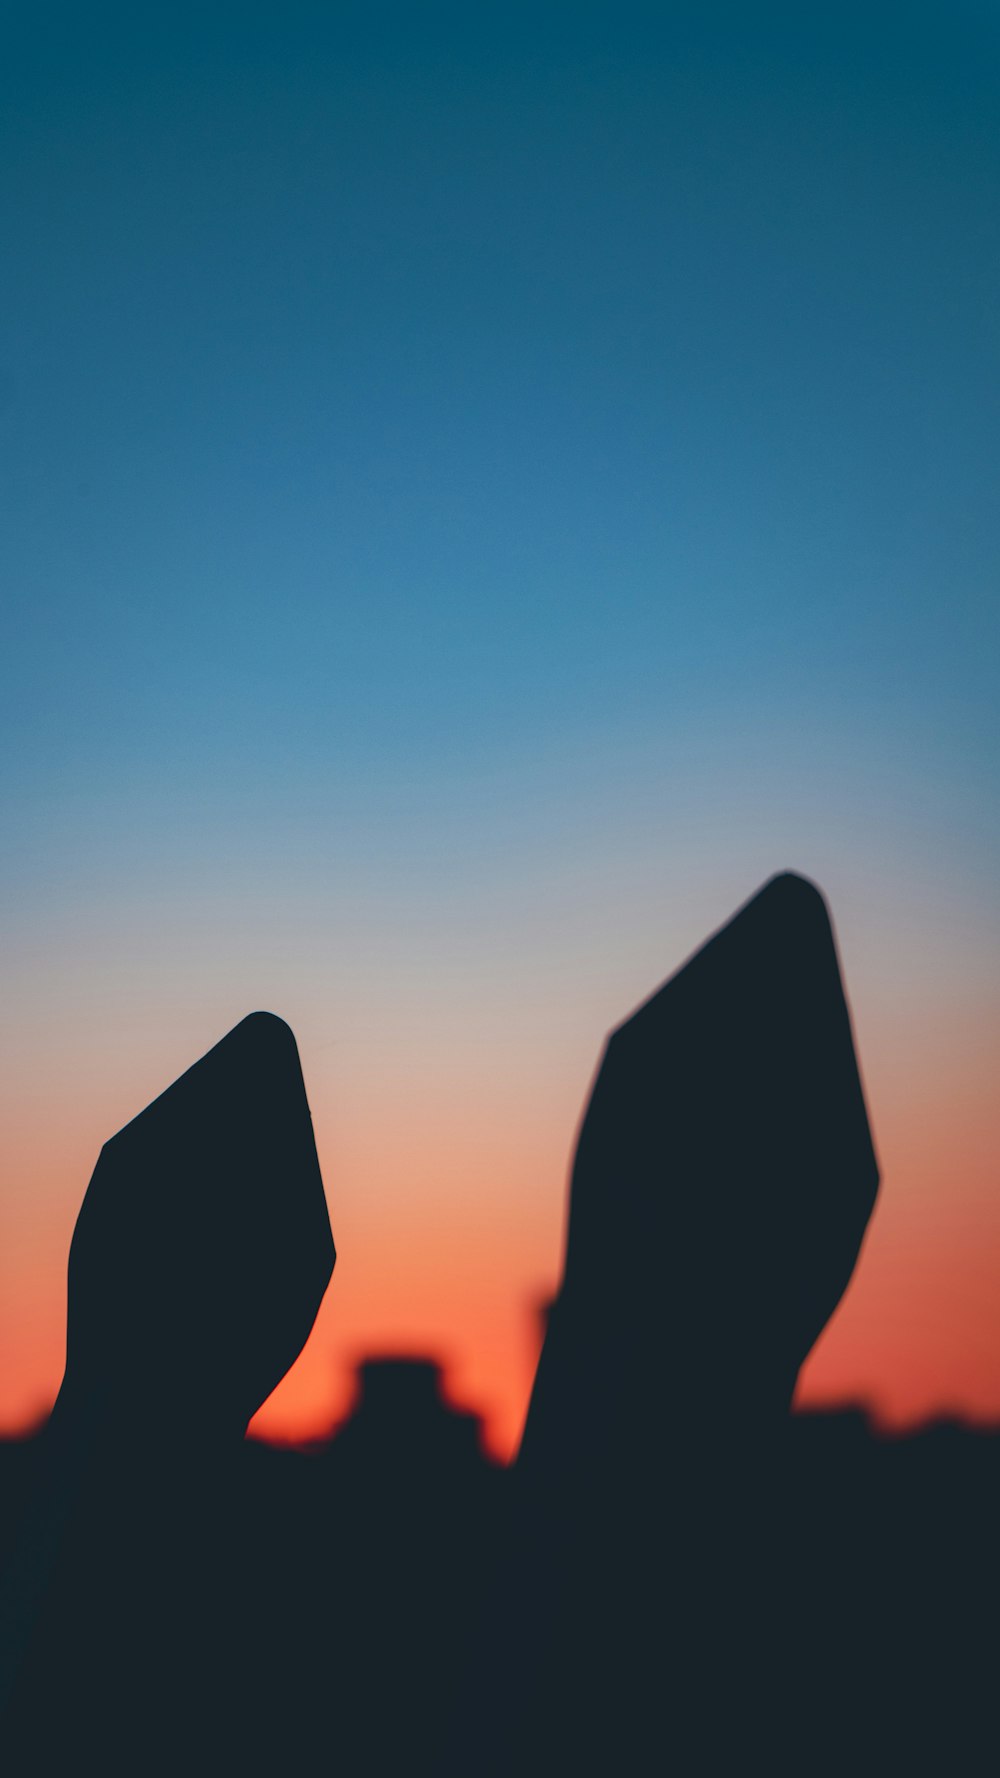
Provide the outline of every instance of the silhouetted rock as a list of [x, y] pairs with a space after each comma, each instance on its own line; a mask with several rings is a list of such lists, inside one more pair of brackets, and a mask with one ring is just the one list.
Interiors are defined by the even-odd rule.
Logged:
[[[37, 1483], [0, 1586], [0, 1709], [13, 1697], [9, 1741], [59, 1765], [69, 1743], [99, 1753], [102, 1769], [140, 1770], [180, 1757], [185, 1731], [168, 1702], [178, 1687], [209, 1729], [229, 1717], [244, 1680], [237, 1661], [219, 1661], [213, 1644], [245, 1582], [231, 1537], [230, 1507], [246, 1423], [298, 1355], [313, 1323], [336, 1258], [294, 1036], [282, 1021], [259, 1012], [245, 1020], [103, 1148], [77, 1221], [70, 1253], [67, 1364], [60, 1394], [39, 1450]], [[54, 1672], [61, 1685], [61, 1714], [44, 1709]]]
[[[684, 1769], [725, 1769], [736, 1751], [716, 1694], [724, 1685], [730, 1709], [747, 1727], [780, 1721], [780, 1683], [767, 1659], [746, 1664], [753, 1645], [781, 1672], [784, 1605], [780, 1598], [781, 1495], [775, 1446], [801, 1364], [849, 1280], [876, 1194], [878, 1177], [829, 919], [819, 891], [799, 877], [776, 877], [609, 1038], [581, 1127], [572, 1178], [565, 1275], [549, 1321], [518, 1464], [518, 1501], [505, 1607], [507, 1649], [495, 1648], [499, 1693], [523, 1699], [490, 1770], [524, 1769], [523, 1749], [532, 1748], [529, 1770], [627, 1769], [672, 1758]], [[527, 1619], [528, 1634], [515, 1641], [511, 1625]]]
[[70, 1252], [67, 1365], [63, 1396], [114, 1395], [132, 1416], [144, 1408], [157, 1417], [190, 1418], [239, 1434], [297, 1357], [307, 1338], [333, 1270], [335, 1252], [295, 1040], [287, 1024], [270, 1014], [257, 1013], [245, 1019], [103, 1148], [78, 1217]]
[[545, 1344], [521, 1451], [523, 1469], [554, 1463], [596, 1461], [602, 1449], [643, 1460], [663, 1413], [701, 1415], [727, 1425], [732, 1415], [778, 1415], [788, 1409], [799, 1368], [847, 1285], [876, 1195], [878, 1178], [831, 928], [821, 894], [802, 878], [778, 875], [609, 1038], [581, 1127], [572, 1178], [565, 1274]]

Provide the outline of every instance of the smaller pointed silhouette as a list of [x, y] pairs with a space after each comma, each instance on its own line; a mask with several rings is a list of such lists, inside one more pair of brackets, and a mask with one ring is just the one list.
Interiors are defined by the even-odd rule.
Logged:
[[254, 1013], [244, 1020], [104, 1146], [80, 1212], [70, 1249], [67, 1365], [62, 1394], [73, 1398], [113, 1394], [139, 1412], [203, 1415], [239, 1434], [294, 1361], [308, 1336], [333, 1270], [335, 1253], [297, 1048], [290, 1027], [272, 1014]]
[[[23, 1720], [38, 1713], [49, 1667], [74, 1680], [75, 1712], [67, 1710], [67, 1730], [82, 1735], [85, 1718], [140, 1726], [158, 1683], [157, 1645], [167, 1672], [183, 1647], [210, 1633], [210, 1609], [193, 1616], [187, 1590], [214, 1558], [218, 1539], [207, 1538], [206, 1525], [223, 1523], [228, 1475], [249, 1420], [295, 1360], [309, 1334], [334, 1267], [335, 1253], [297, 1049], [289, 1026], [269, 1013], [248, 1016], [103, 1148], [77, 1220], [69, 1258], [67, 1363], [63, 1383], [44, 1440], [34, 1502], [0, 1584], [0, 1711], [20, 1688]], [[135, 1745], [136, 1769], [143, 1769], [144, 1750]], [[17, 1680], [31, 1646], [28, 1676]]]

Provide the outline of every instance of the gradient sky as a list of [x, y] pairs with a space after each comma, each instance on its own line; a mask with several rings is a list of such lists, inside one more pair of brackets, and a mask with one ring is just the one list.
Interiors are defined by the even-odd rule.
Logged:
[[289, 4], [188, 9], [11, 6], [0, 61], [0, 489], [3, 983], [0, 1004], [0, 1426], [22, 1426], [53, 1399], [64, 1356], [66, 1252], [99, 1145], [250, 1009], [278, 1011], [298, 1035], [340, 1258], [313, 1340], [256, 1424], [276, 1437], [306, 1436], [346, 1408], [353, 1360], [372, 1349], [442, 1353], [456, 1398], [484, 1413], [497, 1450], [517, 1441], [537, 1346], [535, 1311], [558, 1279], [571, 1140], [604, 1035], [774, 870], [792, 866], [823, 885], [835, 919], [884, 1182], [855, 1282], [803, 1375], [803, 1399], [864, 1398], [892, 1426], [941, 1411], [1000, 1418], [998, 648], [1000, 20], [993, 6], [785, 8], [356, 8]]

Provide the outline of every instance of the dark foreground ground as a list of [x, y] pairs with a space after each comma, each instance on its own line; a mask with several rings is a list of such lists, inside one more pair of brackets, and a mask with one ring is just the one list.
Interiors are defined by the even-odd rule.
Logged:
[[[766, 1454], [716, 1441], [707, 1503], [686, 1512], [689, 1442], [662, 1429], [662, 1472], [636, 1483], [637, 1514], [662, 1502], [656, 1555], [623, 1530], [609, 1559], [607, 1524], [574, 1533], [569, 1580], [551, 1550], [559, 1525], [534, 1555], [514, 1473], [485, 1458], [476, 1421], [447, 1407], [433, 1365], [384, 1360], [362, 1367], [358, 1411], [336, 1437], [305, 1452], [248, 1441], [228, 1456], [170, 1448], [123, 1455], [114, 1472], [104, 1465], [77, 1516], [5, 1732], [6, 1770], [451, 1772], [620, 1770], [993, 1771], [997, 1757], [999, 1433], [944, 1422], [895, 1440], [877, 1437], [860, 1410], [795, 1415]], [[0, 1524], [6, 1558], [43, 1473], [44, 1436], [0, 1443]]]

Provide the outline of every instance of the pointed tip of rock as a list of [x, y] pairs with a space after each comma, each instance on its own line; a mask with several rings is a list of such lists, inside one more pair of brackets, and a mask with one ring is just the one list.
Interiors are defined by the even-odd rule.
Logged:
[[238, 1037], [253, 1043], [255, 1047], [277, 1049], [290, 1047], [297, 1053], [295, 1036], [289, 1024], [279, 1016], [267, 1010], [256, 1010], [242, 1019], [221, 1041], [226, 1042]]
[[807, 918], [818, 918], [828, 927], [831, 923], [830, 911], [824, 893], [813, 880], [791, 870], [785, 870], [774, 875], [766, 882], [753, 899], [758, 903], [765, 904], [769, 912], [786, 914]]

